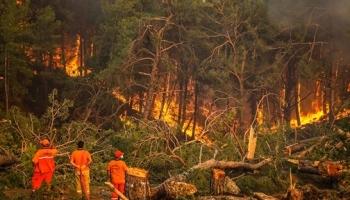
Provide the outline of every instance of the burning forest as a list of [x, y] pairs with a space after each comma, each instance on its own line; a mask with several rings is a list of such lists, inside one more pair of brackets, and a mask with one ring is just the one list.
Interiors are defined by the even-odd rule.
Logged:
[[139, 199], [200, 199], [204, 200], [229, 199], [257, 199], [261, 200], [276, 199], [292, 200], [313, 199], [348, 199], [350, 195], [350, 48], [350, 3], [346, 0], [332, 2], [325, 0], [268, 0], [145, 0], [0, 0], [0, 199]]

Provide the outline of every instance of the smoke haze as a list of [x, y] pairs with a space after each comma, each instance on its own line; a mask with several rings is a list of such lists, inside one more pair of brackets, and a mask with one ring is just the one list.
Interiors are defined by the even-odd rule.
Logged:
[[301, 25], [305, 25], [312, 28], [318, 27], [318, 34], [317, 38], [319, 41], [326, 40], [333, 43], [336, 49], [341, 51], [344, 53], [350, 53], [350, 0], [268, 0], [268, 14], [271, 22], [281, 29], [293, 28]]

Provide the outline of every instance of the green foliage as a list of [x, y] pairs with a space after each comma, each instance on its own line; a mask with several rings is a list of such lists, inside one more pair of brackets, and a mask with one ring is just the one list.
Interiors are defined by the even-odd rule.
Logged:
[[51, 123], [55, 120], [65, 121], [69, 116], [69, 110], [72, 106], [73, 108], [74, 102], [65, 98], [61, 103], [58, 99], [58, 93], [57, 89], [54, 89], [49, 95], [49, 106], [46, 113], [43, 115], [43, 119], [48, 122], [47, 123], [47, 124]]
[[[33, 73], [28, 67], [27, 60], [23, 47], [26, 42], [26, 36], [28, 35], [29, 29], [26, 19], [28, 11], [28, 6], [26, 3], [20, 7], [16, 7], [16, 1], [6, 1], [1, 3], [0, 10], [0, 56], [1, 60], [0, 67], [0, 76], [5, 79], [0, 81], [3, 85], [6, 77], [9, 90], [8, 97], [10, 103], [20, 104], [27, 93], [27, 87], [30, 86]], [[4, 87], [0, 87], [0, 96], [5, 102], [5, 92]], [[5, 66], [5, 60], [7, 60], [7, 66]], [[5, 68], [7, 72], [5, 76]]]
[[277, 193], [281, 191], [285, 191], [288, 187], [288, 182], [284, 182], [283, 184], [279, 184], [275, 182], [273, 177], [269, 176], [257, 175], [248, 175], [241, 178], [240, 178], [236, 181], [237, 185], [242, 191], [242, 192], [247, 194], [251, 194], [254, 192], [262, 192], [266, 194], [273, 194]]
[[196, 170], [192, 172], [188, 178], [191, 181], [189, 182], [193, 184], [197, 187], [198, 191], [198, 195], [208, 195], [210, 192], [210, 184], [211, 174], [211, 170]]

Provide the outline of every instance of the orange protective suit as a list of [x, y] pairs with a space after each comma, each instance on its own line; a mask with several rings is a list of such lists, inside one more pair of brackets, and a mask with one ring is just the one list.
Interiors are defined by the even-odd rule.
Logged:
[[32, 160], [32, 161], [34, 165], [34, 172], [32, 178], [32, 190], [36, 190], [40, 188], [43, 181], [45, 181], [49, 186], [51, 183], [55, 168], [55, 163], [54, 158], [58, 152], [57, 149], [42, 148], [44, 149], [39, 149], [35, 154]]
[[[127, 168], [127, 166], [125, 162], [121, 160], [113, 160], [109, 162], [107, 169], [108, 173], [110, 176], [111, 181], [115, 188], [124, 194], [125, 192], [125, 175]], [[114, 192], [113, 191], [111, 200], [117, 200], [118, 198], [118, 194]]]
[[[83, 190], [88, 194], [90, 194], [90, 174], [89, 165], [92, 161], [91, 155], [88, 151], [80, 149], [74, 151], [73, 152], [70, 159], [71, 163], [75, 165], [75, 173], [76, 189], [77, 193], [82, 193], [82, 189]], [[81, 183], [83, 184], [85, 185], [81, 185]]]

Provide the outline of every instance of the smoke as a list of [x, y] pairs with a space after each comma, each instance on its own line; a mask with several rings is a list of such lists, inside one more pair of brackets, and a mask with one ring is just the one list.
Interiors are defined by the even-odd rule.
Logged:
[[318, 35], [317, 39], [320, 41], [325, 40], [332, 43], [337, 51], [344, 53], [350, 53], [350, 0], [268, 0], [268, 14], [270, 21], [280, 29], [280, 30], [289, 29], [303, 25], [310, 28], [310, 30], [317, 27], [318, 31]]

